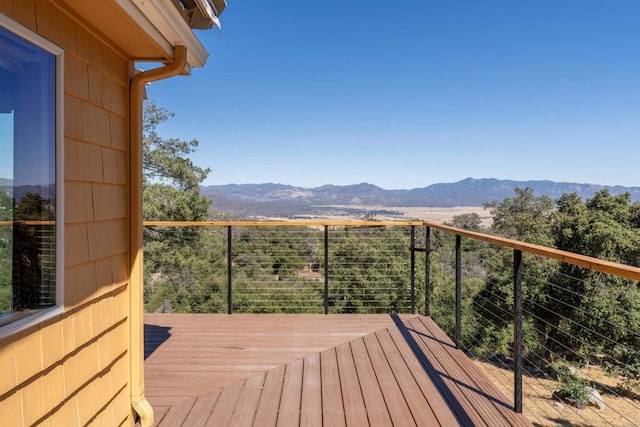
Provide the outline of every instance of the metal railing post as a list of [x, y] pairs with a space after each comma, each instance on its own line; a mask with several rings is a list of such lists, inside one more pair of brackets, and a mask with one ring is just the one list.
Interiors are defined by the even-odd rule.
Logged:
[[329, 257], [328, 234], [328, 227], [326, 224], [324, 227], [324, 289], [324, 314], [328, 314], [329, 308], [329, 300], [328, 302], [329, 294], [329, 262], [328, 255]]
[[430, 295], [431, 291], [430, 286], [430, 252], [431, 228], [428, 226], [426, 226], [425, 235], [425, 315], [430, 317]]
[[455, 278], [456, 282], [455, 295], [455, 344], [456, 348], [460, 348], [461, 336], [462, 308], [462, 300], [461, 296], [462, 292], [461, 287], [461, 236], [456, 234], [455, 263]]
[[515, 249], [514, 252], [514, 310], [513, 314], [514, 318], [514, 405], [514, 411], [518, 413], [522, 413], [522, 392], [522, 378], [523, 368], [522, 363], [523, 359], [522, 350], [522, 315], [523, 311], [522, 304], [522, 280], [523, 274], [522, 251]]
[[416, 310], [415, 291], [415, 226], [410, 226], [410, 235], [411, 243], [410, 241], [411, 261], [411, 284], [410, 295], [411, 313], [415, 314]]
[[232, 288], [232, 226], [227, 226], [227, 310], [228, 314], [232, 314], [233, 310]]

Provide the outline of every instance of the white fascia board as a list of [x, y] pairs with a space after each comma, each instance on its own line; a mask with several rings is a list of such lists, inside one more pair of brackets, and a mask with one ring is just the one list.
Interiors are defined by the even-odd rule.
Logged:
[[171, 0], [116, 0], [120, 7], [132, 17], [154, 40], [172, 55], [174, 45], [184, 45], [187, 49], [187, 72], [192, 67], [203, 67], [209, 54], [186, 22]]

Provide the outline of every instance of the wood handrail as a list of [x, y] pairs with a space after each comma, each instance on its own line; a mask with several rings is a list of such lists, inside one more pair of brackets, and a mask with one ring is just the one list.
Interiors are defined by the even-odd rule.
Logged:
[[165, 226], [169, 227], [186, 226], [258, 226], [298, 226], [307, 227], [318, 226], [316, 227], [331, 226], [374, 227], [387, 226], [420, 226], [424, 225], [423, 221], [406, 221], [402, 222], [394, 221], [283, 221], [276, 221], [144, 221], [143, 226]]
[[57, 221], [51, 221], [29, 220], [20, 220], [18, 221], [0, 221], [0, 226], [5, 226], [26, 225], [55, 225]]
[[473, 231], [465, 230], [441, 224], [424, 221], [423, 225], [454, 234], [490, 243], [557, 260], [570, 264], [638, 281], [640, 281], [640, 268], [624, 264], [612, 262], [593, 257], [548, 247]]

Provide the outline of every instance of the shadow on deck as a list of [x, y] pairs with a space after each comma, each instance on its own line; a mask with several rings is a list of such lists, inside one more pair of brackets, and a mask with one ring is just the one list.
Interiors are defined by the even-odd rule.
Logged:
[[210, 315], [150, 314], [145, 316], [146, 394], [155, 411], [157, 426], [246, 426], [323, 425], [327, 426], [356, 425], [404, 426], [467, 425], [532, 425], [525, 417], [512, 411], [511, 403], [451, 341], [429, 317], [414, 315]]

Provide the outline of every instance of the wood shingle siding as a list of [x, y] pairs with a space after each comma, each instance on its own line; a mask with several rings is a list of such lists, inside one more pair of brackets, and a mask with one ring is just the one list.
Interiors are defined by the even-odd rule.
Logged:
[[129, 277], [128, 175], [129, 121], [128, 84], [133, 64], [126, 55], [60, 2], [47, 0], [12, 0], [0, 2], [0, 13], [64, 49], [64, 86], [65, 218], [58, 218], [65, 221], [65, 282], [56, 285], [64, 288], [65, 313], [0, 341], [0, 423], [3, 427], [40, 424], [68, 426], [90, 423], [107, 426], [132, 425], [129, 368], [129, 300], [127, 288]]

